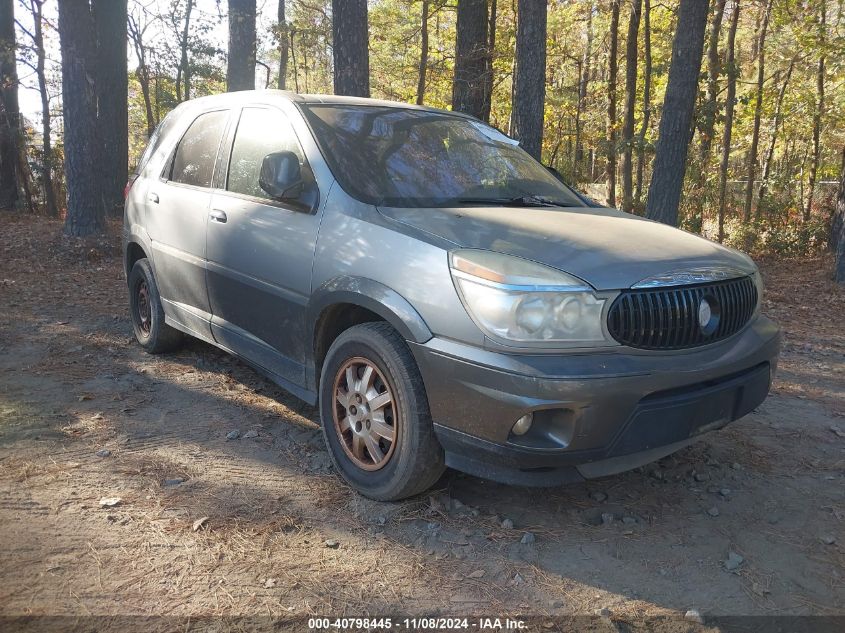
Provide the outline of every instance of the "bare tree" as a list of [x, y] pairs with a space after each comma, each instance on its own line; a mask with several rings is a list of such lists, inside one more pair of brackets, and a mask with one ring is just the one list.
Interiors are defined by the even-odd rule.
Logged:
[[52, 115], [50, 108], [50, 98], [46, 74], [46, 53], [43, 34], [43, 25], [44, 21], [43, 10], [44, 0], [29, 0], [28, 5], [33, 25], [32, 33], [26, 31], [32, 41], [32, 46], [35, 56], [35, 64], [31, 66], [36, 75], [38, 83], [41, 108], [42, 130], [42, 151], [41, 182], [44, 195], [45, 212], [51, 217], [58, 217], [59, 213], [53, 181]]
[[144, 37], [148, 24], [142, 21], [143, 17], [143, 8], [138, 16], [133, 13], [128, 16], [128, 34], [133, 46], [138, 62], [135, 74], [140, 86], [145, 108], [147, 134], [149, 138], [153, 133], [157, 124], [157, 120], [153, 107], [151, 91], [151, 79], [147, 53], [147, 47], [144, 42]]
[[69, 235], [84, 236], [103, 231], [105, 227], [105, 209], [100, 189], [101, 180], [93, 166], [101, 164], [97, 130], [97, 94], [91, 78], [96, 77], [96, 35], [94, 20], [88, 0], [62, 0], [58, 3], [60, 44], [62, 57], [62, 79], [65, 171], [67, 192], [67, 212], [64, 230]]
[[419, 70], [416, 100], [417, 105], [422, 105], [424, 102], [429, 51], [428, 29], [429, 11], [429, 0], [423, 0], [421, 14], [421, 29], [420, 31], [421, 37]]
[[520, 142], [521, 147], [538, 160], [541, 160], [545, 97], [547, 6], [546, 0], [518, 0], [518, 18], [516, 44], [516, 76], [514, 82], [514, 95], [512, 133]]
[[228, 0], [229, 12], [229, 43], [227, 69], [227, 91], [253, 90], [255, 86], [256, 44], [256, 0]]
[[652, 60], [651, 45], [651, 9], [650, 0], [643, 0], [644, 67], [643, 72], [643, 117], [637, 143], [637, 166], [635, 192], [635, 203], [637, 208], [641, 206], [644, 174], [646, 139], [649, 127], [651, 111]]
[[622, 210], [629, 212], [633, 211], [633, 151], [635, 128], [635, 109], [637, 93], [638, 54], [637, 45], [642, 5], [642, 0], [631, 0], [631, 6], [626, 43], [625, 100], [623, 118], [623, 150], [622, 161], [623, 195]]
[[484, 78], [484, 83], [483, 120], [489, 121], [492, 108], [492, 99], [494, 84], [494, 73], [493, 64], [495, 52], [497, 12], [497, 0], [490, 0], [488, 24], [488, 38], [487, 53], [485, 57], [486, 70]]
[[485, 110], [485, 97], [486, 75], [488, 71], [488, 21], [487, 0], [459, 0], [457, 8], [457, 14], [455, 62], [452, 97], [452, 110], [463, 112], [483, 119]]
[[845, 147], [842, 151], [838, 193], [832, 226], [833, 230], [832, 235], [832, 240], [835, 247], [835, 266], [834, 277], [837, 282], [841, 284], [845, 284]]
[[606, 139], [606, 166], [605, 171], [607, 204], [612, 207], [616, 206], [616, 179], [617, 157], [617, 89], [618, 59], [618, 28], [621, 0], [611, 0], [610, 42], [608, 64], [608, 80], [607, 84], [608, 96]]
[[792, 57], [779, 92], [776, 104], [768, 150], [763, 165], [763, 171], [757, 197], [758, 201], [757, 212], [757, 216], [760, 217], [761, 209], [768, 190], [769, 179], [771, 175], [771, 169], [775, 150], [782, 121], [782, 111], [784, 98], [794, 69], [796, 58]]
[[727, 180], [732, 140], [732, 134], [736, 97], [736, 85], [739, 72], [736, 62], [735, 49], [736, 37], [740, 13], [740, 5], [738, 0], [734, 4], [732, 11], [727, 44], [726, 70], [727, 78], [727, 87], [725, 111], [725, 117], [719, 178], [718, 234], [718, 241], [722, 242], [724, 238], [724, 226], [726, 207]]
[[671, 63], [660, 125], [652, 178], [647, 201], [647, 217], [673, 226], [677, 225], [678, 212], [685, 171], [693, 111], [697, 94], [699, 73], [702, 57], [708, 10], [708, 3], [702, 0], [680, 0], [676, 31], [673, 43]]
[[278, 49], [280, 60], [277, 87], [281, 90], [286, 89], [286, 83], [289, 53], [289, 29], [286, 19], [285, 0], [278, 0], [278, 16], [277, 29]]
[[826, 56], [826, 3], [821, 1], [818, 29], [819, 34], [820, 54], [816, 74], [817, 92], [816, 107], [813, 118], [813, 128], [812, 132], [813, 144], [813, 150], [808, 179], [807, 195], [803, 215], [804, 221], [809, 221], [811, 214], [821, 154], [821, 145], [820, 138], [822, 121], [825, 109], [825, 78]]
[[758, 67], [753, 127], [751, 143], [748, 155], [744, 209], [744, 222], [749, 222], [751, 218], [754, 186], [758, 158], [759, 136], [760, 131], [765, 74], [765, 48], [772, 4], [772, 0], [768, 0], [765, 6], [761, 24], [757, 47], [758, 51]]
[[583, 115], [586, 109], [586, 105], [591, 71], [592, 45], [594, 35], [593, 22], [593, 17], [596, 10], [595, 5], [595, 0], [590, 1], [587, 19], [584, 51], [579, 66], [578, 98], [576, 108], [575, 129], [575, 168], [576, 180], [580, 179], [582, 166], [584, 158], [583, 137]]
[[191, 17], [194, 4], [194, 0], [186, 0], [186, 5], [178, 38], [180, 54], [180, 61], [177, 70], [176, 84], [177, 98], [180, 101], [191, 99], [191, 77], [188, 52]]
[[368, 34], [368, 17], [367, 0], [332, 0], [333, 48], [334, 72], [334, 94], [366, 97], [370, 97]]
[[700, 133], [699, 160], [695, 186], [695, 217], [700, 221], [703, 215], [705, 200], [705, 184], [709, 167], [718, 108], [719, 86], [718, 82], [721, 71], [721, 63], [719, 53], [719, 39], [726, 4], [726, 0], [716, 0], [710, 27], [708, 42], [706, 92], [702, 109], [702, 121]]

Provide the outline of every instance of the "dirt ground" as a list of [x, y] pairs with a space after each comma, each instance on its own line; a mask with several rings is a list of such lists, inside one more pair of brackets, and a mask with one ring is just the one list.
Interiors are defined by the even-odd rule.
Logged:
[[[845, 615], [845, 293], [830, 282], [828, 259], [762, 263], [767, 289], [764, 311], [781, 323], [786, 334], [779, 373], [771, 397], [754, 413], [673, 456], [638, 471], [559, 489], [525, 490], [449, 472], [431, 495], [397, 504], [371, 502], [350, 491], [332, 471], [316, 422], [318, 414], [228, 355], [195, 340], [173, 355], [147, 356], [132, 338], [116, 225], [108, 238], [93, 243], [61, 237], [58, 222], [5, 219], [0, 236], [0, 615], [273, 616], [301, 627], [306, 616], [444, 614], [567, 616], [604, 613], [600, 621], [622, 630], [652, 616], [683, 623], [686, 610], [695, 608], [707, 618], [729, 615]], [[121, 498], [115, 507], [101, 508], [101, 498]], [[240, 439], [226, 439], [237, 428]]]

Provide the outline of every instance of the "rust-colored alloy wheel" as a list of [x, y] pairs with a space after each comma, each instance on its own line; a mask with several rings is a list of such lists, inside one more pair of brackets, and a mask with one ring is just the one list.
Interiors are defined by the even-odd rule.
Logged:
[[353, 357], [342, 364], [335, 375], [333, 391], [335, 398], [333, 413], [334, 429], [346, 454], [356, 466], [364, 470], [373, 471], [383, 468], [392, 457], [401, 431], [401, 423], [394, 403], [395, 397], [388, 382], [372, 361], [362, 357]]

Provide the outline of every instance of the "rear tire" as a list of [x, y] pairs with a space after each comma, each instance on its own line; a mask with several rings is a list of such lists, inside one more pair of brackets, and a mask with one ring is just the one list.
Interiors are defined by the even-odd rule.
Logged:
[[148, 259], [144, 258], [137, 261], [133, 266], [128, 279], [130, 309], [133, 325], [133, 329], [136, 339], [147, 352], [153, 354], [158, 354], [174, 350], [180, 346], [185, 338], [183, 334], [165, 323], [165, 316], [158, 288]]
[[423, 382], [414, 358], [402, 337], [388, 323], [365, 323], [346, 330], [331, 345], [322, 368], [320, 387], [320, 411], [325, 441], [335, 466], [347, 483], [364, 496], [381, 501], [393, 501], [413, 496], [430, 488], [445, 470], [444, 453], [435, 436]]

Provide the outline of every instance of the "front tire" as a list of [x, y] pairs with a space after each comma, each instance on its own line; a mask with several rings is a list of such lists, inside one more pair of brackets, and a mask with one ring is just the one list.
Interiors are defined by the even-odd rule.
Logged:
[[443, 451], [435, 437], [423, 382], [410, 350], [400, 335], [388, 323], [365, 323], [346, 330], [332, 343], [323, 365], [320, 387], [320, 409], [324, 438], [335, 466], [343, 478], [363, 496], [382, 501], [399, 500], [419, 494], [433, 485], [445, 470]]
[[165, 315], [157, 285], [148, 259], [144, 258], [137, 261], [133, 266], [128, 279], [130, 307], [134, 333], [137, 341], [148, 352], [152, 354], [158, 354], [174, 350], [180, 346], [184, 339], [183, 334], [165, 323]]

